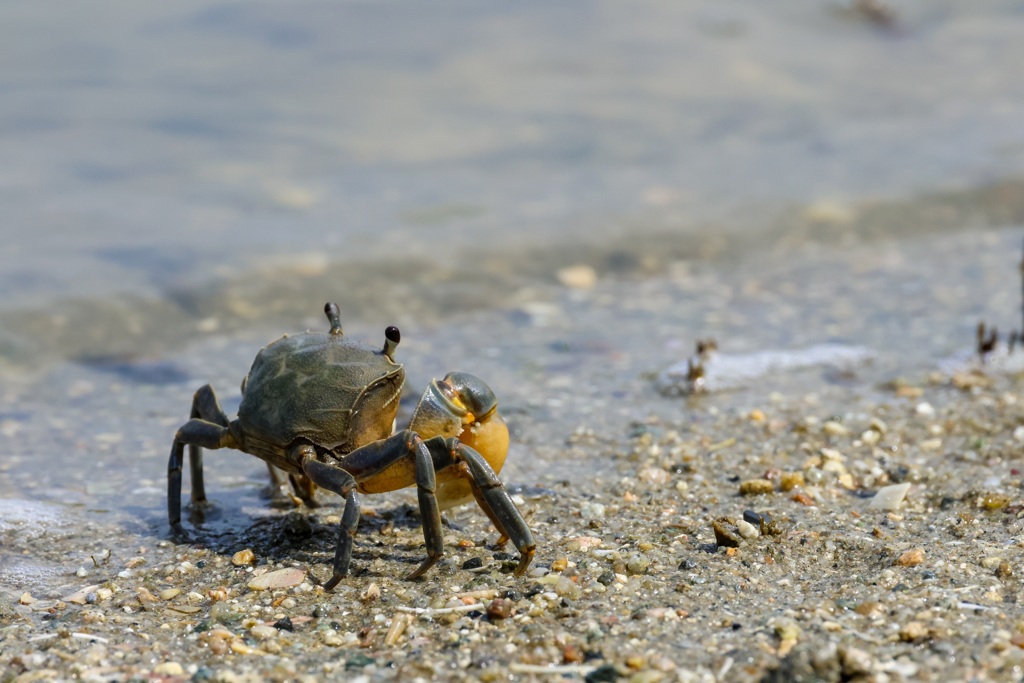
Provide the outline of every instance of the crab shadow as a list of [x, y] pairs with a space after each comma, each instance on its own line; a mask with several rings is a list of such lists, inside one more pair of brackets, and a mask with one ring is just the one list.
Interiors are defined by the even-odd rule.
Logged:
[[[328, 504], [313, 509], [302, 507], [289, 510], [276, 510], [270, 507], [256, 517], [249, 517], [237, 509], [214, 508], [205, 512], [202, 516], [192, 515], [192, 543], [229, 558], [243, 549], [251, 549], [261, 563], [300, 563], [308, 566], [320, 577], [329, 577], [338, 538], [338, 518], [342, 509]], [[393, 566], [385, 572], [400, 574], [412, 569], [422, 561], [425, 552], [421, 535], [415, 532], [421, 529], [421, 518], [416, 507], [408, 504], [399, 504], [389, 507], [364, 509], [354, 541], [350, 576], [375, 575], [372, 567], [378, 559]]]

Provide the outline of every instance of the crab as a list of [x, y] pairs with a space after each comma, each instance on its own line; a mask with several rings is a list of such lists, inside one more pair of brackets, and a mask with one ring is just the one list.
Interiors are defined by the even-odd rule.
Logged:
[[496, 395], [482, 380], [468, 373], [452, 372], [428, 385], [412, 416], [408, 428], [392, 433], [406, 372], [394, 359], [401, 335], [396, 327], [387, 327], [383, 348], [373, 348], [343, 335], [338, 306], [329, 302], [324, 309], [330, 323], [330, 332], [309, 332], [283, 337], [261, 349], [242, 385], [242, 399], [236, 419], [229, 421], [210, 385], [204, 385], [194, 395], [190, 419], [175, 434], [168, 465], [168, 519], [175, 538], [189, 539], [181, 521], [181, 489], [185, 445], [189, 447], [192, 507], [200, 513], [208, 505], [203, 478], [203, 449], [229, 448], [243, 451], [288, 474], [299, 498], [310, 504], [316, 486], [339, 495], [346, 501], [338, 531], [332, 575], [323, 588], [331, 591], [349, 572], [353, 543], [360, 516], [359, 494], [374, 494], [416, 485], [427, 556], [405, 579], [420, 577], [444, 555], [440, 510], [474, 499], [500, 534], [498, 546], [511, 540], [521, 555], [513, 574], [522, 576], [532, 561], [536, 546], [531, 530], [498, 476], [509, 448], [508, 430], [497, 409]]

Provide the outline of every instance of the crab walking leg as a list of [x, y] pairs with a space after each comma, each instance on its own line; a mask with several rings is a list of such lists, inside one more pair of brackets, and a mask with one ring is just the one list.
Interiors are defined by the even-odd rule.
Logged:
[[[185, 445], [216, 449], [226, 446], [231, 434], [226, 427], [199, 419], [191, 419], [178, 430], [173, 443], [168, 464], [168, 517], [171, 528], [175, 535], [184, 538], [189, 536], [181, 524], [181, 493], [182, 473]], [[202, 464], [200, 459], [199, 464], [199, 473], [202, 477]], [[196, 477], [194, 468], [191, 476]], [[193, 478], [193, 488], [196, 483]]]
[[[228, 417], [221, 408], [211, 385], [207, 384], [195, 391], [190, 418], [197, 418], [226, 428], [229, 423]], [[189, 456], [191, 483], [191, 499], [194, 506], [207, 502], [203, 473], [203, 455], [201, 446], [189, 443]]]
[[181, 524], [181, 500], [182, 468], [184, 452], [184, 444], [176, 439], [172, 445], [168, 466], [168, 518], [173, 536], [183, 539], [188, 539], [189, 535]]
[[456, 465], [457, 471], [469, 481], [473, 494], [481, 508], [490, 519], [501, 535], [500, 543], [505, 539], [510, 539], [519, 551], [521, 556], [519, 564], [513, 573], [520, 577], [527, 569], [532, 561], [536, 545], [531, 531], [522, 515], [493, 469], [479, 453], [456, 438], [443, 440], [447, 450]]
[[206, 384], [196, 391], [194, 395], [192, 413], [191, 418], [199, 418], [207, 422], [213, 423], [223, 427], [228, 427], [230, 420], [219, 404], [216, 394], [211, 385]]
[[314, 498], [316, 487], [314, 483], [306, 476], [299, 474], [289, 474], [288, 479], [292, 490], [296, 498], [303, 503], [306, 507], [313, 508], [320, 506]]
[[305, 475], [317, 485], [343, 497], [346, 501], [339, 529], [331, 579], [324, 585], [324, 589], [330, 591], [348, 574], [352, 553], [353, 538], [357, 530], [360, 516], [360, 507], [356, 490], [357, 482], [351, 474], [340, 467], [327, 464], [316, 459], [316, 452], [310, 445], [298, 447], [297, 455]]
[[[443, 533], [439, 507], [437, 503], [435, 465], [431, 452], [418, 434], [409, 430], [404, 430], [382, 441], [371, 443], [343, 456], [337, 466], [322, 463], [306, 465], [309, 459], [315, 459], [315, 453], [308, 455], [312, 450], [307, 451], [302, 466], [305, 473], [316, 485], [338, 492], [316, 477], [327, 478], [332, 472], [342, 471], [354, 480], [365, 483], [375, 477], [380, 490], [392, 490], [404, 486], [404, 465], [411, 460], [421, 514], [427, 557], [406, 579], [418, 578], [438, 561], [443, 554]], [[347, 572], [351, 541], [340, 536], [336, 558], [336, 574], [329, 585], [333, 587]], [[348, 550], [342, 550], [343, 541], [349, 545]], [[343, 573], [337, 574], [340, 565]], [[347, 498], [348, 493], [338, 493]]]
[[408, 581], [418, 578], [437, 562], [443, 554], [443, 537], [441, 517], [436, 494], [436, 479], [433, 461], [429, 451], [421, 438], [417, 434], [411, 443], [415, 450], [416, 477], [417, 492], [427, 556], [419, 567], [405, 577]]

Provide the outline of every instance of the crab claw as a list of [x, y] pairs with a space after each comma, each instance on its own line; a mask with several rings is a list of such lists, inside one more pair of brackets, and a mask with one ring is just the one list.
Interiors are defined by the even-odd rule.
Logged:
[[[503, 467], [509, 444], [508, 428], [497, 409], [497, 398], [488, 385], [474, 375], [461, 372], [451, 372], [442, 380], [433, 380], [418, 403], [409, 427], [426, 440], [436, 436], [455, 437], [481, 454], [496, 473]], [[439, 478], [437, 496], [442, 510], [473, 500], [472, 490], [464, 479], [445, 480], [443, 476]]]

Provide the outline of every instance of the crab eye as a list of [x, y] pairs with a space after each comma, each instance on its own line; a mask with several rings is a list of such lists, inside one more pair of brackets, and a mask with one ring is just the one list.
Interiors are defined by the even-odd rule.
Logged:
[[395, 326], [388, 326], [385, 331], [385, 343], [382, 353], [393, 360], [394, 354], [401, 337], [399, 329]]

